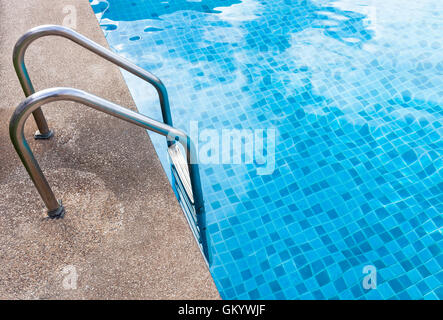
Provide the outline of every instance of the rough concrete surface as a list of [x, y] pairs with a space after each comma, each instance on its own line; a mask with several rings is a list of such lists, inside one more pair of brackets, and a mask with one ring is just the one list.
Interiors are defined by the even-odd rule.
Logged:
[[[219, 295], [195, 241], [165, 175], [146, 132], [117, 119], [78, 104], [67, 102], [51, 103], [43, 108], [49, 124], [55, 131], [55, 137], [48, 141], [36, 141], [31, 138], [36, 127], [31, 116], [25, 128], [25, 136], [58, 198], [63, 200], [66, 210], [65, 219], [47, 220], [44, 205], [12, 146], [8, 132], [9, 120], [14, 109], [24, 97], [12, 66], [12, 48], [19, 36], [32, 27], [44, 24], [62, 24], [64, 5], [75, 5], [77, 13], [77, 31], [105, 46], [106, 42], [87, 0], [32, 0], [12, 1], [0, 0], [0, 256], [0, 299], [218, 299]], [[35, 41], [28, 50], [26, 59], [36, 90], [57, 86], [73, 87], [87, 91], [127, 107], [135, 108], [132, 100], [118, 68], [65, 39], [50, 37]], [[72, 289], [72, 278], [74, 267], [78, 276], [76, 289]]]

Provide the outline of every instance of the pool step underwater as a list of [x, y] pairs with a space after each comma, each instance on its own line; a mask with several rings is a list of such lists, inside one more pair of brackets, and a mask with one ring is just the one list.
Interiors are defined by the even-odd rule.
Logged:
[[194, 199], [193, 197], [191, 184], [188, 166], [187, 162], [182, 153], [179, 146], [176, 143], [169, 147], [168, 148], [168, 152], [172, 162], [175, 171], [183, 187], [187, 197], [192, 204], [194, 204]]
[[203, 250], [201, 234], [199, 227], [198, 228], [197, 216], [194, 204], [194, 200], [188, 166], [183, 154], [180, 150], [179, 144], [174, 144], [168, 147], [168, 152], [171, 162], [172, 177], [175, 194], [181, 206], [195, 238], [205, 258], [206, 262], [208, 262]]

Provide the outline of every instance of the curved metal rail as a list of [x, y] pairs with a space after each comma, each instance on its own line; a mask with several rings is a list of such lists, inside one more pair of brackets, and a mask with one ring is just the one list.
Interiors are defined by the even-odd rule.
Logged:
[[24, 125], [30, 114], [45, 104], [55, 101], [63, 100], [77, 102], [85, 105], [138, 126], [165, 136], [170, 141], [177, 141], [181, 143], [185, 149], [194, 200], [194, 204], [197, 217], [197, 222], [200, 232], [202, 250], [210, 264], [210, 259], [208, 241], [206, 233], [206, 220], [198, 164], [194, 163], [196, 158], [195, 148], [189, 136], [182, 131], [138, 113], [81, 90], [69, 88], [51, 88], [34, 93], [25, 99], [16, 109], [11, 118], [9, 129], [10, 137], [14, 147], [37, 189], [48, 210], [49, 217], [54, 218], [62, 217], [64, 214], [64, 207], [56, 198], [45, 177], [24, 136]]
[[[28, 47], [35, 40], [42, 37], [51, 35], [64, 37], [120, 67], [153, 85], [158, 92], [162, 112], [163, 122], [173, 127], [167, 91], [162, 81], [152, 74], [120, 56], [105, 48], [99, 45], [93, 41], [71, 29], [57, 25], [43, 25], [31, 29], [18, 39], [13, 50], [13, 61], [14, 67], [26, 97], [29, 96], [35, 92], [24, 61], [25, 54]], [[39, 130], [34, 137], [37, 139], [48, 139], [54, 134], [48, 127], [46, 120], [43, 113], [39, 107], [33, 113], [36, 122]]]

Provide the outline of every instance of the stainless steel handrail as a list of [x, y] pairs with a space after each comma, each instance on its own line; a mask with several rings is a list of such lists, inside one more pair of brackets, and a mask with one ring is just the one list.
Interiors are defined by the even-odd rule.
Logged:
[[210, 264], [209, 246], [206, 231], [206, 219], [200, 178], [198, 164], [194, 163], [196, 159], [196, 150], [189, 136], [182, 131], [138, 113], [81, 90], [70, 88], [51, 88], [34, 93], [25, 99], [16, 109], [11, 118], [9, 129], [10, 137], [14, 147], [37, 189], [48, 210], [48, 214], [52, 219], [64, 216], [64, 207], [56, 198], [45, 177], [24, 136], [24, 126], [27, 119], [31, 113], [38, 109], [43, 105], [51, 102], [63, 100], [77, 102], [86, 105], [90, 107], [164, 136], [170, 141], [177, 141], [181, 143], [185, 149], [194, 199], [194, 205], [197, 217], [197, 224], [199, 228], [203, 252]]
[[[51, 35], [64, 37], [124, 69], [142, 79], [153, 85], [158, 92], [162, 112], [163, 122], [173, 127], [167, 91], [163, 83], [156, 76], [118, 55], [73, 30], [63, 26], [55, 25], [43, 25], [31, 29], [18, 39], [13, 50], [13, 64], [25, 95], [27, 97], [35, 92], [24, 61], [25, 52], [30, 44], [37, 39], [42, 37]], [[45, 139], [52, 137], [53, 133], [48, 127], [46, 120], [40, 107], [33, 112], [33, 114], [39, 130], [36, 134], [34, 138]]]

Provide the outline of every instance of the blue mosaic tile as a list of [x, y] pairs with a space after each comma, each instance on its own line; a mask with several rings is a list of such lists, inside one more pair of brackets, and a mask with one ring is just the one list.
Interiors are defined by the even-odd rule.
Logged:
[[[213, 260], [210, 270], [222, 297], [228, 299], [443, 299], [443, 216], [442, 142], [443, 90], [443, 54], [441, 38], [443, 15], [438, 0], [405, 1], [245, 0], [158, 1], [154, 0], [92, 0], [91, 5], [112, 49], [162, 79], [169, 91], [174, 124], [189, 133], [191, 121], [198, 121], [199, 129], [261, 129], [272, 128], [276, 129], [275, 171], [270, 175], [257, 175], [258, 164], [205, 164], [200, 167]], [[157, 97], [153, 89], [128, 73], [122, 72], [138, 108], [143, 113], [161, 120]], [[362, 269], [369, 264], [377, 268], [377, 289], [364, 289]], [[166, 171], [170, 174], [164, 139], [150, 135]]]

